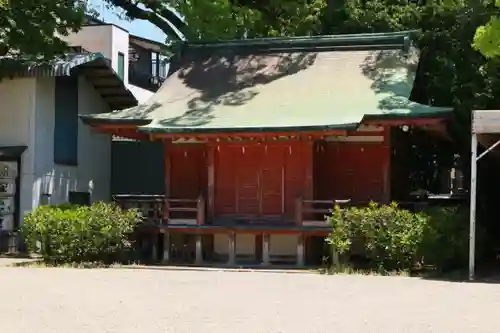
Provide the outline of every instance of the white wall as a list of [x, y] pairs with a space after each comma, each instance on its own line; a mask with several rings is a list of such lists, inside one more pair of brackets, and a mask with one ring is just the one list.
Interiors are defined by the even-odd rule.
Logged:
[[[88, 127], [79, 122], [78, 131], [78, 166], [55, 165], [53, 161], [54, 133], [54, 96], [55, 82], [54, 78], [39, 78], [36, 84], [36, 106], [35, 116], [36, 120], [35, 141], [35, 178], [33, 186], [33, 208], [42, 202], [42, 195], [49, 194], [51, 204], [67, 202], [68, 198], [68, 191], [79, 191], [90, 192], [92, 200], [110, 200], [110, 171], [111, 139], [109, 135], [95, 133]], [[80, 76], [79, 83], [79, 114], [109, 112], [109, 108], [95, 90], [84, 78]]]
[[[272, 260], [274, 256], [286, 256], [295, 257], [297, 253], [298, 236], [292, 235], [270, 234], [270, 245], [269, 254]], [[247, 256], [256, 254], [255, 241], [255, 236], [251, 234], [236, 234], [235, 246], [236, 248], [236, 255], [242, 255]], [[229, 238], [227, 234], [223, 233], [216, 233], [214, 236], [214, 252], [219, 255], [228, 255], [228, 246]]]
[[[235, 251], [236, 255], [254, 255], [256, 251], [255, 246], [255, 235], [251, 234], [235, 234]], [[227, 255], [228, 253], [229, 236], [224, 233], [215, 233], [214, 236], [214, 252], [219, 255]]]
[[128, 75], [129, 53], [129, 33], [115, 26], [111, 26], [112, 28], [112, 57], [108, 58], [112, 60], [112, 66], [115, 71], [118, 71], [118, 53], [120, 52], [124, 54], [124, 83], [128, 86]]
[[21, 157], [21, 179], [20, 188], [16, 189], [20, 194], [20, 209], [21, 213], [31, 211], [33, 204], [32, 186], [34, 179], [34, 128], [33, 117], [36, 100], [36, 78], [24, 78], [10, 79], [4, 78], [0, 83], [0, 146], [8, 146], [23, 145], [28, 147]]
[[112, 68], [118, 73], [118, 52], [124, 53], [124, 82], [126, 86], [134, 95], [140, 104], [146, 102], [153, 94], [152, 92], [130, 84], [128, 83], [129, 71], [128, 65], [129, 63], [129, 33], [125, 30], [110, 24], [109, 25], [85, 26], [77, 33], [73, 33], [68, 36], [61, 36], [70, 46], [81, 46], [85, 49], [91, 52], [98, 52], [104, 54], [102, 55], [111, 60]]
[[61, 38], [67, 42], [71, 46], [80, 46], [91, 52], [101, 52], [107, 59], [112, 59], [113, 53], [113, 25], [97, 25], [95, 26], [86, 26], [76, 33], [71, 33], [67, 36], [61, 36]]
[[298, 239], [296, 235], [290, 235], [270, 234], [270, 256], [294, 256], [296, 255]]
[[111, 60], [112, 66], [115, 71], [118, 71], [118, 53], [120, 52], [124, 54], [124, 80], [125, 84], [128, 84], [128, 73], [129, 51], [129, 33], [125, 30], [113, 25], [92, 25], [88, 26], [84, 26], [78, 33], [72, 33], [68, 36], [61, 36], [70, 46], [80, 46], [89, 51], [102, 53], [105, 57]]

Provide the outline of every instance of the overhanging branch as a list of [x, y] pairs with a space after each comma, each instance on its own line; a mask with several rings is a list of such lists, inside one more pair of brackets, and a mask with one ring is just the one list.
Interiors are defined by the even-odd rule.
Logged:
[[153, 24], [163, 31], [168, 37], [177, 40], [181, 40], [184, 38], [172, 27], [173, 23], [170, 23], [158, 15], [154, 12], [147, 10], [141, 8], [130, 0], [107, 0], [112, 4], [123, 9], [129, 17], [137, 19], [146, 20]]

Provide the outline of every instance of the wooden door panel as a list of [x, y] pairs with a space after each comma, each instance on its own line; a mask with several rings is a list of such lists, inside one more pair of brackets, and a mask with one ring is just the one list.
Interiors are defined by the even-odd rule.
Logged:
[[284, 187], [284, 164], [285, 150], [288, 151], [287, 145], [283, 144], [266, 144], [264, 151], [261, 167], [260, 175], [261, 179], [260, 185], [261, 197], [261, 215], [279, 215], [283, 214], [283, 205], [284, 195], [283, 191]]
[[259, 173], [259, 168], [262, 158], [262, 149], [261, 145], [251, 144], [241, 146], [241, 157], [238, 163], [237, 196], [238, 204], [237, 213], [241, 215], [259, 215], [260, 211]]
[[[360, 147], [357, 164], [360, 165], [359, 176], [360, 176], [356, 184], [356, 191], [355, 195], [357, 200], [361, 202], [378, 201], [384, 201], [385, 185], [385, 168], [387, 167], [386, 158], [388, 159], [389, 150], [386, 146], [380, 145], [368, 145]], [[370, 166], [369, 169], [365, 166]]]
[[257, 216], [284, 215], [293, 216], [295, 210], [296, 198], [300, 195], [309, 200], [311, 196], [310, 186], [307, 176], [312, 166], [312, 146], [307, 142], [278, 142], [274, 143], [258, 143], [220, 144], [216, 150], [215, 165], [215, 215], [238, 215]]
[[216, 215], [233, 215], [237, 213], [237, 204], [236, 200], [237, 196], [236, 186], [237, 182], [237, 171], [239, 167], [239, 161], [241, 153], [241, 148], [233, 145], [217, 145], [215, 152], [215, 186], [214, 211]]
[[183, 144], [176, 144], [169, 146], [170, 150], [170, 197], [174, 198], [189, 199], [196, 199], [199, 195], [205, 191], [206, 187], [205, 145]]
[[308, 142], [290, 142], [287, 153], [285, 151], [285, 173], [284, 177], [285, 185], [285, 212], [287, 216], [294, 216], [296, 204], [296, 199], [300, 196], [304, 199], [312, 199], [311, 197], [310, 188], [311, 184], [308, 184], [307, 174], [312, 166], [312, 145]]
[[321, 183], [318, 189], [322, 199], [350, 199], [354, 202], [383, 201], [385, 190], [385, 170], [389, 156], [389, 152], [388, 147], [380, 144], [360, 143], [327, 143], [316, 162], [327, 164], [327, 167], [318, 167], [322, 174], [316, 176], [316, 181]]

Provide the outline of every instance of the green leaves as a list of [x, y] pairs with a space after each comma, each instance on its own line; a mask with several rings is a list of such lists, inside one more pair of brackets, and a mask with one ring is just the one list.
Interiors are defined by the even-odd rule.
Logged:
[[496, 57], [500, 55], [500, 18], [496, 17], [492, 17], [489, 22], [485, 25], [480, 26], [476, 31], [473, 42], [473, 47], [477, 50], [481, 52], [485, 57], [490, 58]]
[[[481, 52], [484, 56], [488, 58], [492, 58], [496, 57], [500, 55], [500, 19], [496, 16], [491, 16], [488, 23], [487, 23], [478, 27], [474, 36], [472, 47]], [[500, 8], [500, 0], [495, 0], [495, 7]]]
[[85, 10], [85, 2], [81, 0], [61, 1], [15, 0], [17, 1], [5, 1], [0, 4], [0, 56], [20, 57], [24, 59], [52, 59], [66, 50], [66, 44], [57, 36], [56, 32], [62, 35], [67, 35], [69, 31], [75, 31], [79, 29], [83, 23]]
[[[389, 205], [378, 205], [372, 202], [368, 207], [340, 209], [337, 205], [327, 219], [332, 226], [332, 230], [326, 241], [340, 254], [353, 254], [363, 256], [370, 261], [372, 267], [387, 270], [404, 270], [413, 268], [417, 264], [431, 264], [442, 267], [452, 264], [463, 259], [467, 251], [467, 233], [466, 212], [455, 207], [451, 208], [434, 208], [425, 213], [415, 213], [399, 208], [395, 202]], [[357, 251], [361, 253], [352, 253]]]
[[321, 20], [323, 12], [326, 7], [327, 0], [270, 0], [257, 2], [252, 0], [180, 0], [176, 1], [168, 0], [106, 0], [112, 5], [124, 10], [126, 15], [133, 19], [142, 19], [150, 21], [164, 32], [169, 40], [177, 40], [182, 39], [195, 40], [199, 39], [208, 40], [233, 39], [258, 37], [277, 36], [312, 35], [321, 32]]
[[129, 238], [134, 229], [141, 219], [139, 213], [135, 210], [123, 211], [115, 205], [98, 202], [89, 207], [65, 205], [59, 206], [41, 206], [26, 216], [22, 229], [28, 248], [32, 252], [40, 252], [46, 262], [56, 264], [79, 262], [110, 261], [123, 251], [131, 247]]

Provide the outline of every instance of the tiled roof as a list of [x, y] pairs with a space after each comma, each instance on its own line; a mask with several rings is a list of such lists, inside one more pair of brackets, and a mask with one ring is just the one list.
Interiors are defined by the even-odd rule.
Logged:
[[249, 132], [272, 131], [315, 131], [356, 127], [365, 119], [400, 117], [406, 118], [434, 117], [451, 109], [423, 105], [409, 100], [418, 63], [418, 52], [411, 44], [411, 32], [399, 33], [327, 36], [296, 38], [277, 38], [193, 44], [185, 47], [177, 70], [168, 78], [160, 89], [143, 105], [106, 114], [81, 116], [86, 123], [121, 123], [136, 124], [140, 131], [178, 134], [183, 133]]

